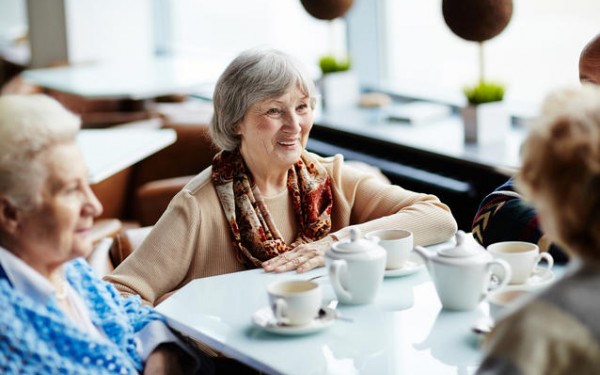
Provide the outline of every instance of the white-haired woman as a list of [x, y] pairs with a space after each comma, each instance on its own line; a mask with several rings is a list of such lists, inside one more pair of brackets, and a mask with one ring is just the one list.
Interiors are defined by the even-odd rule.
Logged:
[[51, 98], [42, 95], [24, 96], [0, 96], [0, 374], [35, 374], [66, 373], [71, 374], [112, 373], [116, 374], [159, 373], [183, 373], [187, 370], [212, 372], [212, 363], [189, 347], [163, 323], [162, 319], [136, 297], [124, 298], [110, 284], [99, 279], [82, 258], [93, 250], [89, 232], [95, 217], [101, 213], [102, 207], [87, 184], [87, 169], [75, 139], [81, 121]]
[[600, 369], [600, 262], [600, 87], [588, 86], [575, 90], [567, 90], [556, 92], [546, 100], [540, 118], [531, 130], [524, 147], [523, 164], [517, 179], [517, 187], [530, 199], [537, 211], [543, 228], [571, 257], [571, 270], [565, 277], [497, 324], [488, 342], [487, 353], [478, 374], [521, 374], [525, 375], [566, 374], [597, 374]]
[[151, 303], [196, 278], [233, 272], [261, 266], [267, 271], [281, 272], [295, 269], [301, 273], [324, 264], [324, 253], [335, 240], [346, 236], [347, 226], [356, 225], [363, 233], [380, 228], [400, 228], [413, 231], [416, 244], [424, 245], [444, 241], [450, 238], [456, 230], [456, 223], [448, 208], [434, 196], [416, 193], [382, 182], [371, 175], [346, 166], [341, 156], [323, 158], [304, 150], [313, 124], [313, 111], [316, 101], [314, 84], [301, 66], [289, 56], [278, 51], [266, 49], [253, 49], [244, 52], [233, 60], [218, 80], [214, 94], [214, 114], [211, 126], [213, 140], [223, 151], [216, 155], [210, 168], [203, 171], [178, 193], [152, 231], [139, 248], [106, 278], [117, 285], [122, 292], [138, 294]]

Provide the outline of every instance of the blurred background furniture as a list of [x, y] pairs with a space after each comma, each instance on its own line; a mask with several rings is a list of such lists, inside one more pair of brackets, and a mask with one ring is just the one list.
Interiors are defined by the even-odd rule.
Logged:
[[418, 125], [391, 119], [386, 108], [358, 108], [352, 106], [322, 113], [315, 121], [307, 147], [311, 151], [325, 156], [340, 153], [347, 159], [362, 161], [380, 169], [391, 182], [407, 189], [436, 195], [450, 207], [460, 229], [470, 231], [473, 218], [482, 199], [516, 172], [520, 166], [519, 151], [526, 132], [525, 128], [512, 127], [505, 141], [481, 145], [464, 143], [462, 122], [459, 116], [453, 113], [445, 118]]
[[92, 63], [49, 67], [38, 69], [25, 69], [19, 77], [23, 85], [35, 85], [44, 92], [55, 97], [68, 108], [82, 117], [83, 127], [105, 127], [127, 122], [152, 118], [155, 114], [151, 108], [152, 101], [166, 98], [173, 101], [184, 101], [185, 95], [190, 94], [212, 80], [216, 74], [215, 68], [201, 61], [182, 58], [158, 56], [136, 59], [124, 59]]
[[213, 156], [218, 152], [218, 148], [213, 144], [209, 134], [209, 122], [212, 115], [212, 104], [200, 101], [193, 101], [181, 103], [161, 103], [154, 106], [154, 111], [158, 113], [163, 122], [163, 129], [173, 129], [177, 136], [177, 140], [174, 144], [151, 156], [137, 165], [132, 172], [130, 198], [131, 205], [126, 213], [143, 226], [153, 225], [163, 213], [173, 196], [182, 189], [189, 180], [206, 168], [211, 165]]
[[106, 257], [103, 261], [109, 260], [110, 267], [115, 268], [136, 249], [137, 249], [151, 230], [153, 226], [147, 226], [145, 227], [124, 229], [114, 236], [114, 238], [108, 250], [104, 255]]
[[[106, 129], [92, 129], [82, 130], [82, 134], [91, 136], [81, 138], [82, 146], [88, 156], [96, 154], [100, 160], [87, 159], [91, 170], [99, 174], [103, 163], [110, 164], [109, 160], [121, 157], [122, 161], [126, 161], [126, 155], [135, 151], [139, 146], [144, 145], [138, 152], [137, 160], [129, 159], [129, 163], [121, 165], [120, 169], [114, 169], [112, 173], [92, 180], [92, 188], [104, 206], [104, 211], [101, 218], [118, 218], [129, 227], [138, 225], [145, 226], [154, 224], [166, 208], [172, 197], [193, 177], [211, 164], [212, 158], [217, 151], [208, 134], [208, 122], [211, 113], [192, 116], [189, 104], [176, 104], [181, 109], [173, 111], [182, 115], [161, 113], [162, 104], [152, 108], [157, 114], [157, 118], [149, 121], [136, 122]], [[159, 134], [168, 135], [170, 141], [159, 147], [155, 143]], [[144, 155], [139, 154], [144, 150], [154, 149]], [[92, 135], [97, 139], [103, 143], [94, 143]], [[172, 110], [173, 106], [170, 102], [167, 107]]]
[[98, 239], [96, 248], [88, 260], [99, 274], [109, 273], [124, 260], [134, 249], [138, 247], [166, 208], [172, 198], [195, 175], [210, 165], [213, 155], [218, 151], [208, 136], [208, 126], [203, 124], [181, 124], [167, 123], [168, 119], [160, 120], [160, 130], [176, 134], [176, 140], [163, 149], [93, 185], [92, 189], [103, 204], [105, 209], [101, 217], [96, 222], [97, 229], [95, 237]]

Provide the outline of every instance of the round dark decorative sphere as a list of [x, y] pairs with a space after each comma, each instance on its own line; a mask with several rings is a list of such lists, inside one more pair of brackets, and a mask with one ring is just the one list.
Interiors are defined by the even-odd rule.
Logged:
[[447, 25], [457, 36], [470, 41], [482, 42], [490, 39], [501, 33], [508, 24], [512, 16], [513, 10], [513, 0], [442, 0], [442, 7], [443, 15]]
[[346, 13], [353, 3], [353, 0], [301, 0], [301, 2], [304, 7], [309, 14], [318, 19], [327, 20], [332, 20], [342, 16]]

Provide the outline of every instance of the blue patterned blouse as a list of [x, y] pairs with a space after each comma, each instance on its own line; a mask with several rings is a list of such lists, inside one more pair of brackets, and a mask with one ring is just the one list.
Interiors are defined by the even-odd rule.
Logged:
[[105, 334], [106, 338], [93, 336], [78, 329], [62, 311], [53, 297], [47, 304], [40, 303], [14, 289], [0, 265], [0, 374], [136, 374], [142, 370], [143, 361], [138, 352], [138, 345], [134, 335], [145, 327], [148, 323], [162, 318], [149, 307], [142, 306], [139, 297], [123, 298], [112, 285], [99, 279], [84, 260], [77, 259], [65, 264], [66, 279], [83, 299], [89, 311], [93, 323]]

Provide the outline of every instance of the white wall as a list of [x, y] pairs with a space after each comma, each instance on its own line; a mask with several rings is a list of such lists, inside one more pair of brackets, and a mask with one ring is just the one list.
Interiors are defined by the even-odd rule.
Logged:
[[69, 59], [70, 63], [81, 63], [99, 61], [142, 58], [152, 55], [154, 51], [152, 16], [152, 2], [147, 0], [67, 0], [65, 9], [66, 13]]
[[30, 41], [32, 49], [32, 67], [41, 67], [65, 63], [73, 64], [114, 60], [143, 58], [154, 54], [154, 36], [152, 17], [152, 2], [147, 0], [36, 0], [28, 0], [28, 11], [30, 27]]
[[309, 15], [298, 0], [178, 0], [170, 2], [172, 6], [171, 17], [171, 48], [173, 52], [211, 60], [224, 65], [228, 63], [242, 50], [258, 46], [268, 46], [280, 49], [298, 58], [310, 71], [315, 78], [319, 76], [318, 63], [319, 57], [324, 54], [334, 52], [340, 49], [337, 40], [332, 41], [330, 22], [316, 19]]

